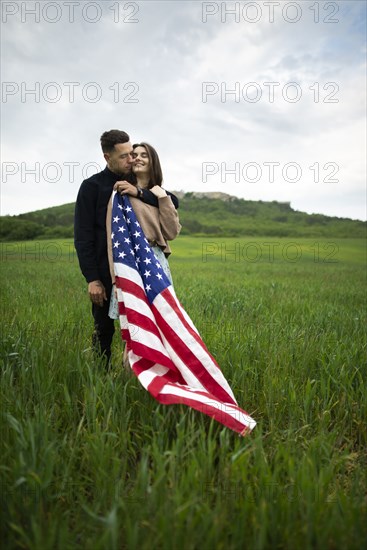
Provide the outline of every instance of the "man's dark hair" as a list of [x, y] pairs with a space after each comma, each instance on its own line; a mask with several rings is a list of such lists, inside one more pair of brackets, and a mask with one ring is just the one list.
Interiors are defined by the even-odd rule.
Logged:
[[109, 153], [113, 151], [116, 144], [123, 143], [127, 143], [130, 139], [129, 135], [126, 132], [115, 129], [104, 132], [101, 137], [100, 140], [103, 153]]
[[159, 158], [157, 153], [155, 149], [149, 144], [145, 142], [141, 142], [133, 145], [133, 150], [138, 147], [142, 147], [145, 148], [150, 162], [150, 180], [148, 185], [148, 189], [150, 189], [156, 185], [161, 186], [163, 178], [162, 171]]

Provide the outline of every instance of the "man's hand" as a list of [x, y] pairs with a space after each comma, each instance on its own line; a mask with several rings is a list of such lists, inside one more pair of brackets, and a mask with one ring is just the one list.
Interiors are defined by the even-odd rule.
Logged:
[[93, 281], [88, 284], [88, 290], [89, 296], [92, 302], [97, 305], [101, 307], [103, 306], [103, 302], [108, 299], [107, 298], [105, 288], [101, 281], [97, 280]]
[[154, 187], [149, 190], [158, 198], [162, 198], [167, 196], [167, 192], [158, 185], [155, 185]]
[[126, 195], [124, 194], [130, 195], [134, 197], [138, 197], [138, 191], [137, 187], [126, 181], [117, 181], [115, 184], [113, 189], [118, 192], [122, 195]]

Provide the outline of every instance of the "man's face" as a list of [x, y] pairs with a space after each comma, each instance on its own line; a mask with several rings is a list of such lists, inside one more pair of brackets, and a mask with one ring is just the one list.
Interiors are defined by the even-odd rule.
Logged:
[[128, 143], [123, 143], [115, 144], [113, 152], [108, 153], [104, 153], [104, 157], [107, 163], [108, 168], [113, 172], [118, 175], [125, 175], [130, 173], [132, 165], [134, 162], [132, 155], [133, 151], [131, 143], [127, 142]]

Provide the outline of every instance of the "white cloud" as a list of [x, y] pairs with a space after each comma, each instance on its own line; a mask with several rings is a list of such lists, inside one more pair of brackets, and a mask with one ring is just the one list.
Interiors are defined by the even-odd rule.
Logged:
[[[219, 13], [202, 23], [202, 2], [136, 2], [139, 11], [133, 15], [120, 2], [119, 23], [114, 23], [113, 1], [100, 2], [102, 16], [98, 23], [89, 23], [81, 18], [81, 6], [76, 10], [74, 23], [69, 23], [64, 10], [59, 22], [52, 24], [44, 20], [34, 23], [30, 17], [23, 24], [18, 16], [9, 16], [2, 33], [2, 80], [31, 89], [38, 81], [41, 91], [38, 103], [29, 93], [23, 103], [20, 93], [9, 97], [2, 107], [3, 162], [17, 162], [20, 170], [13, 176], [8, 175], [2, 187], [2, 214], [13, 214], [73, 201], [83, 176], [82, 167], [89, 162], [104, 163], [99, 147], [99, 137], [104, 130], [115, 127], [127, 130], [134, 141], [147, 140], [160, 152], [167, 188], [199, 191], [222, 190], [253, 200], [288, 200], [299, 210], [365, 219], [365, 171], [364, 164], [365, 128], [365, 30], [361, 22], [365, 17], [365, 3], [356, 1], [330, 3], [320, 2], [320, 22], [315, 24], [313, 2], [295, 2], [302, 10], [302, 18], [296, 24], [287, 23], [275, 7], [275, 22], [269, 24], [265, 2], [258, 2], [263, 15], [259, 23], [235, 22], [228, 15], [226, 23], [221, 22]], [[224, 163], [229, 170], [236, 163], [256, 162], [263, 168], [261, 181], [253, 183], [228, 175], [224, 183], [219, 172], [203, 182], [202, 167], [204, 162]], [[214, 82], [228, 90], [239, 84], [241, 93], [238, 103], [230, 94], [222, 102], [220, 92], [202, 101], [202, 82]], [[302, 171], [302, 178], [296, 184], [283, 179], [280, 169], [290, 162], [297, 162]], [[256, 82], [263, 94], [257, 103], [244, 100], [242, 91], [248, 82]], [[50, 182], [41, 171], [51, 162], [59, 163], [62, 171], [60, 182]], [[329, 172], [322, 167], [331, 162], [338, 164], [337, 183], [328, 184], [323, 181]], [[274, 182], [267, 181], [264, 163], [272, 161], [281, 165]], [[56, 90], [46, 86], [50, 82], [57, 82], [63, 94], [59, 102], [45, 101]], [[28, 168], [40, 163], [40, 181], [22, 172], [21, 162]], [[332, 15], [331, 5], [337, 5], [339, 22], [326, 24], [323, 19]], [[95, 90], [90, 82], [97, 82], [102, 96], [98, 102], [87, 101]], [[295, 104], [289, 100], [296, 90], [289, 82], [297, 82], [303, 96]], [[268, 101], [269, 88], [263, 82], [277, 82], [273, 104]], [[69, 89], [64, 82], [76, 82], [74, 103], [69, 102]], [[316, 182], [310, 169], [318, 161], [321, 181]], [[79, 162], [72, 180], [67, 162]], [[135, 86], [136, 103], [126, 103]], [[123, 23], [122, 18], [137, 18], [139, 23]], [[338, 103], [324, 103], [328, 99], [338, 98]], [[256, 90], [248, 88], [249, 98]], [[115, 96], [118, 81], [119, 99]], [[135, 83], [123, 89], [125, 83]]]

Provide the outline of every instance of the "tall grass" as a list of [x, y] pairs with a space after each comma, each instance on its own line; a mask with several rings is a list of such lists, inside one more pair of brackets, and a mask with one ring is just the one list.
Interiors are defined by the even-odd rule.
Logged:
[[[174, 253], [170, 262], [177, 294], [230, 382], [239, 403], [259, 422], [249, 437], [243, 439], [203, 415], [182, 406], [159, 406], [121, 364], [121, 339], [115, 334], [112, 372], [106, 373], [90, 351], [91, 315], [85, 287], [70, 241], [5, 244], [2, 250], [1, 455], [1, 539], [3, 548], [55, 549], [76, 548], [97, 549], [148, 548], [176, 549], [361, 548], [366, 541], [366, 335], [365, 253], [362, 240], [339, 240], [332, 259], [325, 244], [298, 239], [285, 256], [286, 239], [266, 239], [257, 242], [263, 253], [255, 262], [245, 241], [181, 238], [173, 244]], [[264, 242], [276, 244], [274, 257], [267, 256]]]

